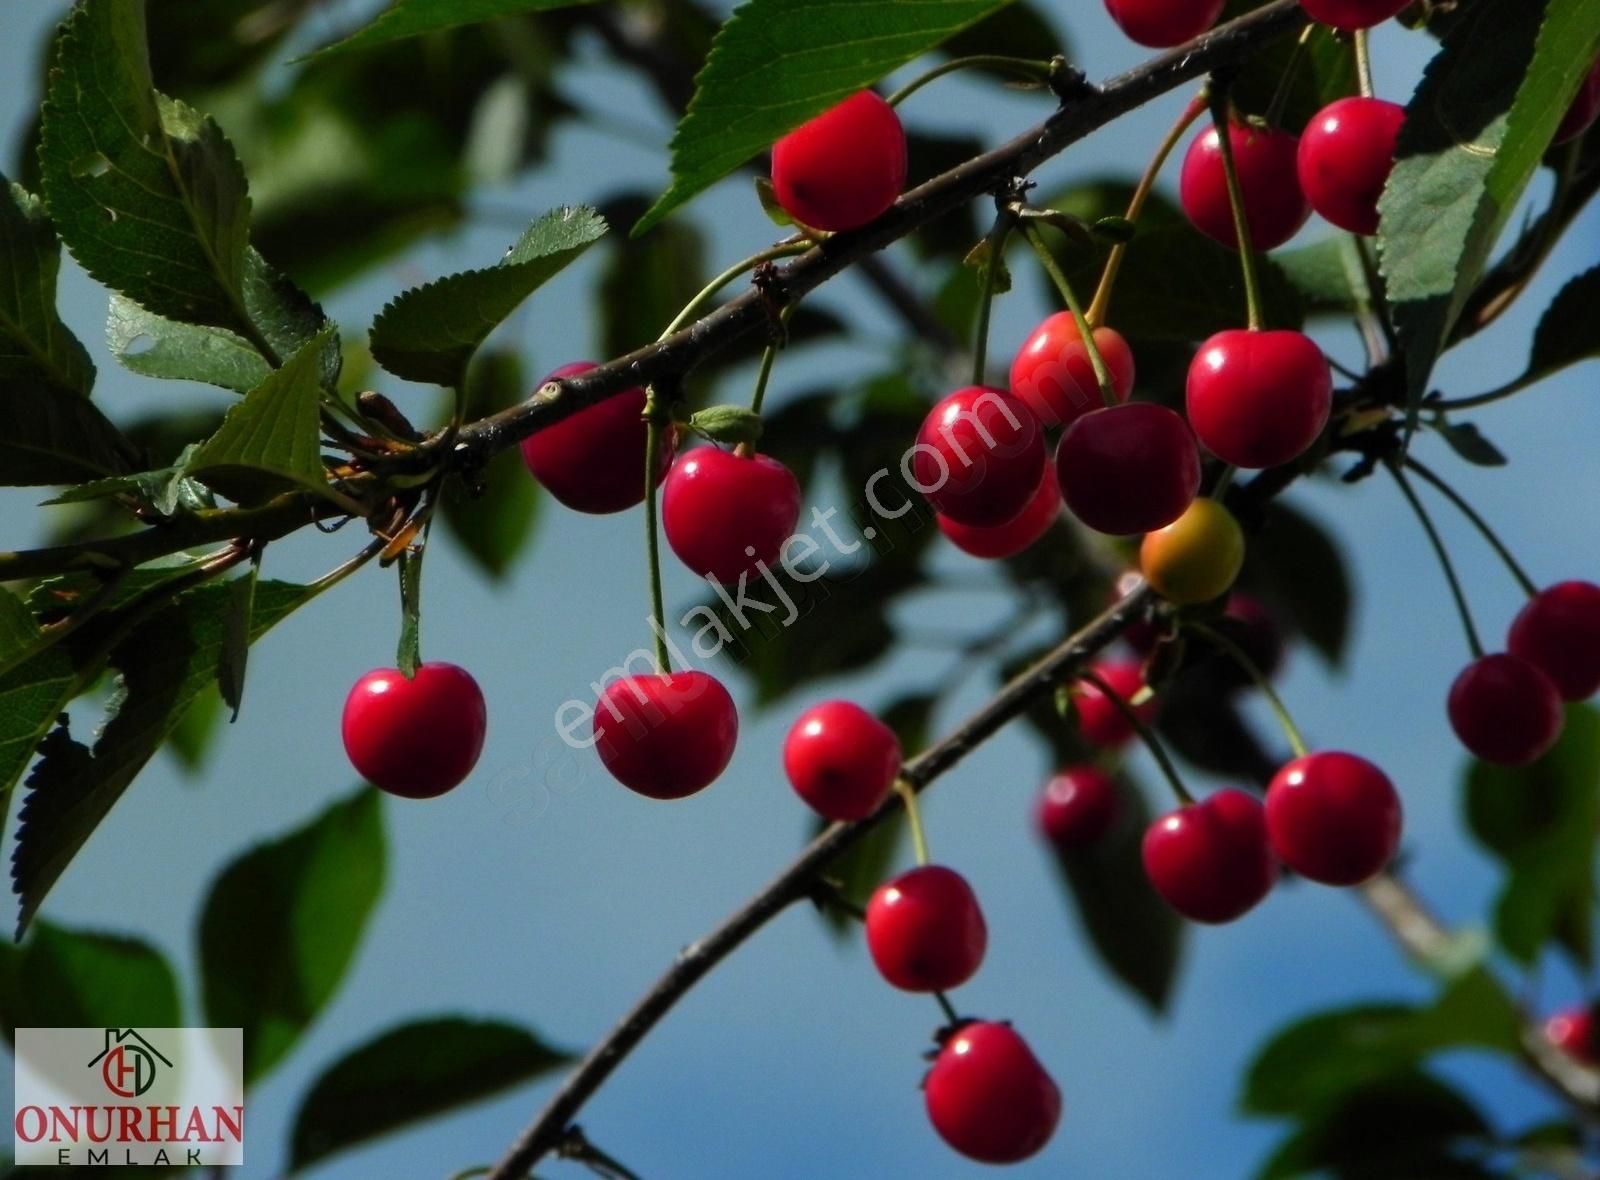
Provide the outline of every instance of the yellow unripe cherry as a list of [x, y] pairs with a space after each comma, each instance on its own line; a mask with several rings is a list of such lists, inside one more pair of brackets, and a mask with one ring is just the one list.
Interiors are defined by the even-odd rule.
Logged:
[[1244, 535], [1236, 519], [1219, 501], [1203, 497], [1195, 499], [1177, 520], [1163, 528], [1145, 534], [1140, 549], [1140, 565], [1144, 577], [1159, 595], [1180, 606], [1215, 600], [1229, 590], [1241, 570], [1245, 553]]

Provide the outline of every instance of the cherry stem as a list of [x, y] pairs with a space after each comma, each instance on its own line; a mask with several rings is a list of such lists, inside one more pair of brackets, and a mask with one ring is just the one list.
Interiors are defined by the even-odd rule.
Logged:
[[1204, 623], [1192, 622], [1186, 625], [1222, 651], [1244, 671], [1267, 700], [1296, 757], [1304, 757], [1308, 752], [1308, 748], [1299, 729], [1287, 707], [1266, 676], [1241, 646], [1219, 631]]
[[1404, 466], [1431, 485], [1456, 507], [1481, 534], [1505, 565], [1519, 585], [1530, 598], [1539, 594], [1539, 587], [1528, 575], [1496, 532], [1462, 495], [1428, 467], [1408, 455], [1404, 460]]
[[1080, 673], [1080, 679], [1094, 686], [1122, 715], [1151, 754], [1174, 793], [1183, 805], [1191, 805], [1196, 801], [1184, 784], [1176, 768], [1162, 744], [1148, 725], [1139, 716], [1134, 707], [1110, 686], [1097, 672], [1086, 669]]
[[1033, 81], [1047, 83], [1055, 76], [1060, 67], [1054, 59], [1031, 59], [1000, 55], [971, 55], [950, 60], [920, 75], [889, 95], [886, 101], [891, 107], [898, 106], [922, 87], [942, 76], [965, 69], [980, 69], [1003, 70]]
[[656, 474], [661, 451], [662, 411], [655, 386], [649, 386], [644, 413], [647, 429], [644, 481], [646, 547], [651, 599], [651, 627], [658, 671], [664, 675], [672, 671], [666, 642], [664, 605], [660, 564]]
[[1238, 469], [1231, 464], [1223, 467], [1214, 484], [1208, 493], [1208, 497], [1214, 500], [1221, 501], [1233, 482]]
[[[1207, 91], [1203, 88], [1192, 99], [1158, 146], [1130, 198], [1125, 215], [1125, 221], [1136, 223], [1166, 162], [1186, 131], [1207, 108]], [[1110, 251], [1095, 294], [1087, 312], [1087, 321], [1094, 326], [1099, 326], [1104, 322], [1120, 268], [1128, 248], [1128, 242], [1118, 242]]]
[[1214, 88], [1209, 103], [1213, 123], [1217, 132], [1219, 153], [1222, 163], [1236, 234], [1247, 306], [1247, 325], [1252, 330], [1260, 330], [1262, 326], [1261, 301], [1255, 255], [1231, 141], [1229, 101], [1220, 88]]
[[380, 536], [376, 538], [363, 549], [345, 562], [308, 584], [305, 588], [313, 597], [337, 585], [383, 552], [390, 543], [388, 539]]
[[1065, 301], [1074, 320], [1097, 380], [1104, 406], [1116, 406], [1119, 401], [1108, 369], [1095, 340], [1093, 330], [1080, 305], [1069, 281], [1051, 253], [1036, 223], [1025, 220], [1020, 223], [1020, 230], [1034, 250], [1042, 266]]
[[734, 280], [764, 263], [803, 253], [813, 248], [816, 243], [809, 238], [796, 241], [785, 241], [754, 254], [734, 264], [715, 277], [685, 305], [658, 337], [658, 343], [672, 335], [702, 311], [708, 302]]
[[987, 352], [996, 274], [1004, 264], [1004, 249], [1015, 218], [1008, 210], [1001, 210], [997, 215], [990, 231], [985, 240], [989, 253], [983, 276], [983, 284], [977, 319], [973, 367], [973, 385], [986, 385]]
[[949, 1025], [953, 1027], [961, 1023], [961, 1018], [951, 1002], [943, 991], [936, 991], [932, 994], [939, 1005]]
[[1447, 550], [1430, 517], [1399, 465], [1391, 459], [1384, 462], [1426, 533], [1437, 557], [1448, 584], [1474, 659], [1481, 659], [1485, 654], [1460, 582]]
[[1371, 98], [1375, 93], [1370, 59], [1368, 33], [1368, 29], [1359, 29], [1354, 32], [1354, 52], [1359, 93], [1362, 97]]
[[751, 412], [757, 415], [761, 413], [765, 395], [778, 351], [787, 343], [787, 327], [798, 304], [790, 303], [779, 313], [775, 338], [769, 341], [763, 353], [760, 367], [750, 406]]
[[925, 831], [922, 824], [916, 789], [905, 778], [897, 778], [894, 784], [894, 789], [902, 801], [907, 817], [911, 833], [915, 860], [919, 866], [925, 866], [930, 863]]
[[1280, 125], [1283, 112], [1310, 39], [1320, 26], [1313, 22], [1306, 26], [1297, 39], [1289, 60], [1280, 79], [1265, 113], [1264, 117], [1268, 124], [1275, 126]]

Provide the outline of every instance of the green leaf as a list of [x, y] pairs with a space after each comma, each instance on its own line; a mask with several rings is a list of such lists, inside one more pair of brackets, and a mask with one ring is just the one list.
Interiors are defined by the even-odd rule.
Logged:
[[187, 475], [186, 465], [200, 444], [189, 444], [172, 466], [144, 472], [95, 480], [72, 488], [51, 499], [43, 501], [43, 505], [60, 505], [89, 502], [115, 497], [130, 497], [144, 509], [169, 519], [183, 512], [192, 512], [216, 507], [209, 489]]
[[1341, 234], [1307, 246], [1273, 252], [1272, 258], [1299, 295], [1308, 314], [1346, 315], [1364, 307], [1368, 302], [1365, 279], [1357, 246], [1352, 236]]
[[819, 5], [816, 0], [746, 0], [717, 32], [709, 58], [695, 79], [696, 91], [671, 143], [673, 184], [631, 231], [637, 237], [678, 206], [770, 146], [789, 131], [1004, 6], [1006, 0], [857, 0]]
[[486, 337], [534, 291], [568, 265], [606, 232], [606, 222], [593, 210], [586, 207], [562, 207], [535, 221], [495, 267], [458, 273], [403, 293], [383, 309], [371, 327], [370, 344], [374, 358], [390, 372], [410, 380], [454, 387], [462, 381], [468, 362]]
[[1486, 969], [1472, 968], [1449, 985], [1432, 1007], [1422, 1008], [1399, 1005], [1369, 1005], [1322, 1013], [1299, 1022], [1277, 1034], [1256, 1057], [1247, 1074], [1242, 1105], [1253, 1113], [1291, 1115], [1335, 1098], [1343, 1092], [1417, 1064], [1433, 1054], [1447, 1049], [1479, 1048], [1514, 1057], [1520, 1053], [1521, 1019], [1510, 997]]
[[203, 1009], [210, 1024], [244, 1029], [246, 1082], [255, 1083], [285, 1056], [331, 998], [352, 961], [367, 920], [382, 890], [386, 858], [379, 793], [365, 786], [291, 833], [253, 849], [226, 867], [211, 888], [200, 919], [199, 946]]
[[1297, 1130], [1276, 1149], [1255, 1180], [1292, 1180], [1313, 1174], [1372, 1180], [1425, 1177], [1429, 1180], [1467, 1180], [1496, 1174], [1481, 1170], [1455, 1152], [1460, 1144], [1490, 1138], [1491, 1130], [1480, 1112], [1460, 1094], [1425, 1073], [1407, 1069], [1341, 1091], [1316, 1108], [1301, 1112]]
[[107, 343], [114, 356], [127, 370], [158, 379], [199, 381], [246, 394], [266, 380], [273, 369], [250, 342], [226, 329], [185, 324], [158, 316], [119, 294], [113, 294], [107, 319]]
[[9, 813], [11, 792], [31, 761], [38, 745], [56, 722], [59, 715], [81, 688], [81, 671], [61, 646], [52, 646], [29, 656], [33, 642], [39, 638], [39, 629], [26, 609], [20, 615], [13, 606], [17, 601], [8, 591], [0, 600], [7, 619], [7, 640], [0, 672], [0, 827]]
[[1354, 596], [1342, 548], [1321, 523], [1280, 500], [1269, 507], [1262, 530], [1252, 539], [1246, 567], [1274, 600], [1287, 610], [1295, 626], [1324, 660], [1334, 667], [1341, 666], [1352, 620]]
[[235, 501], [249, 503], [265, 499], [291, 485], [326, 493], [329, 489], [321, 457], [320, 407], [323, 390], [323, 361], [327, 347], [336, 337], [331, 324], [229, 411], [218, 431], [191, 456], [185, 473]]
[[1496, 467], [1507, 465], [1507, 458], [1473, 423], [1452, 421], [1441, 417], [1430, 423], [1435, 432], [1464, 460], [1477, 466]]
[[16, 1027], [176, 1027], [182, 1023], [177, 980], [172, 967], [158, 951], [143, 941], [106, 934], [71, 930], [40, 921], [25, 944], [19, 947], [0, 941], [0, 1023], [9, 1042]]
[[406, 678], [414, 677], [421, 662], [420, 649], [420, 598], [422, 563], [421, 555], [408, 550], [401, 553], [398, 560], [402, 623], [397, 649], [397, 667]]
[[[597, 297], [601, 322], [600, 350], [605, 356], [619, 356], [652, 341], [703, 286], [706, 278], [706, 248], [702, 234], [693, 224], [681, 223], [663, 227], [661, 231], [642, 239], [614, 238], [609, 242]], [[606, 203], [602, 211], [609, 224], [633, 224], [649, 206], [648, 198], [632, 194]]]
[[[484, 573], [496, 580], [504, 577], [532, 538], [542, 500], [537, 482], [531, 478], [516, 447], [496, 455], [470, 487], [457, 478], [447, 482], [438, 519]], [[493, 351], [480, 354], [469, 372], [466, 400], [468, 418], [476, 419], [525, 399], [529, 390], [516, 353]]]
[[1051, 853], [1089, 940], [1108, 970], [1155, 1011], [1164, 1010], [1178, 975], [1185, 935], [1184, 923], [1150, 886], [1139, 850], [1150, 816], [1143, 794], [1124, 781], [1119, 784], [1121, 813], [1114, 830], [1089, 848], [1068, 853]]
[[220, 730], [220, 724], [224, 712], [220, 695], [216, 692], [202, 692], [186, 710], [168, 738], [166, 748], [175, 760], [183, 774], [193, 777], [202, 770]]
[[[1276, 124], [1298, 135], [1317, 112], [1331, 102], [1358, 92], [1354, 55], [1348, 42], [1338, 37], [1330, 28], [1319, 26], [1304, 47], [1296, 52], [1297, 32], [1290, 31], [1246, 60], [1230, 86], [1229, 95], [1244, 114], [1264, 117], [1277, 100], [1282, 108]], [[1265, 0], [1234, 0], [1224, 11], [1219, 24], [1264, 6]], [[1288, 91], [1280, 97], [1279, 90], [1286, 86]]]
[[261, 561], [258, 550], [246, 574], [227, 583], [228, 597], [225, 609], [223, 637], [217, 668], [217, 684], [222, 699], [230, 710], [230, 722], [237, 720], [242, 700], [254, 608], [255, 593], [258, 585]]
[[0, 377], [41, 378], [61, 390], [88, 395], [94, 380], [94, 368], [85, 349], [61, 321], [55, 305], [60, 258], [59, 244], [44, 211], [42, 202], [0, 174]]
[[456, 1017], [437, 1017], [408, 1022], [356, 1048], [320, 1074], [304, 1098], [294, 1121], [289, 1168], [297, 1171], [335, 1153], [416, 1122], [458, 1109], [532, 1080], [572, 1060], [571, 1055], [549, 1047], [535, 1035], [513, 1024]]
[[1600, 266], [1596, 266], [1570, 280], [1558, 294], [1542, 316], [1535, 332], [1529, 361], [1522, 381], [1530, 383], [1575, 363], [1600, 355], [1600, 330], [1596, 327], [1592, 313], [1600, 298]]
[[1580, 966], [1592, 963], [1593, 865], [1600, 814], [1600, 712], [1588, 705], [1570, 705], [1560, 741], [1545, 757], [1525, 768], [1504, 768], [1476, 761], [1469, 765], [1464, 786], [1467, 824], [1478, 841], [1507, 866], [1505, 883], [1495, 908], [1495, 930], [1500, 943], [1518, 962], [1533, 964], [1546, 943], [1557, 939]]
[[753, 445], [761, 438], [763, 427], [762, 416], [741, 405], [724, 404], [707, 407], [693, 413], [689, 423], [691, 429], [717, 442], [729, 445], [745, 443]]
[[1492, 249], [1532, 177], [1580, 83], [1600, 51], [1600, 7], [1587, 0], [1481, 0], [1465, 10], [1452, 25], [1409, 106], [1398, 142], [1396, 164], [1380, 203], [1379, 250], [1394, 318], [1406, 359], [1410, 422], [1414, 426], [1436, 359], [1446, 347], [1463, 307], [1482, 275]]
[[87, 398], [57, 390], [36, 379], [0, 379], [0, 486], [33, 486], [71, 484], [126, 472], [133, 467], [134, 446]]
[[170, 318], [252, 332], [243, 299], [250, 205], [242, 168], [217, 126], [186, 106], [154, 91], [147, 50], [144, 0], [115, 0], [109, 3], [79, 2], [58, 37], [44, 111], [40, 154], [43, 192], [58, 231], [83, 267], [97, 280]]
[[593, 0], [393, 0], [389, 7], [362, 29], [319, 51], [323, 55], [366, 49], [394, 41], [504, 17], [571, 6]]
[[[92, 749], [73, 741], [63, 721], [39, 743], [40, 758], [29, 778], [12, 865], [13, 882], [19, 901], [19, 930], [27, 926], [45, 896], [82, 845], [177, 724], [194, 699], [215, 683], [231, 591], [224, 585], [206, 585], [190, 591], [152, 613], [112, 650], [108, 661], [121, 673], [117, 691]], [[37, 727], [45, 692], [60, 691], [64, 677], [69, 700], [77, 680], [73, 672], [55, 668], [53, 676], [36, 669], [33, 661], [11, 674], [22, 679], [15, 691], [34, 708], [10, 710], [9, 675], [0, 687], [0, 735], [10, 730], [19, 743], [29, 727]], [[258, 586], [251, 632], [255, 639], [311, 597], [307, 588], [270, 580]]]

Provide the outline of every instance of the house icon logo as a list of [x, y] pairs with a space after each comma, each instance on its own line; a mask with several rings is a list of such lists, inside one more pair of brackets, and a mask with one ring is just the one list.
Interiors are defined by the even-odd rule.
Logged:
[[102, 1079], [110, 1092], [120, 1098], [131, 1099], [145, 1094], [155, 1082], [158, 1062], [171, 1069], [172, 1063], [135, 1029], [107, 1028], [104, 1032], [104, 1049], [87, 1063], [87, 1068], [99, 1067]]

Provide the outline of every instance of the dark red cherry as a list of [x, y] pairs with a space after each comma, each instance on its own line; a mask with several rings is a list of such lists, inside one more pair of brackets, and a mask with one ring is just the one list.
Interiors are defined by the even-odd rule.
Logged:
[[1267, 468], [1290, 462], [1308, 449], [1326, 426], [1331, 409], [1332, 381], [1331, 368], [1319, 347], [1308, 337], [1296, 331], [1225, 330], [1207, 339], [1191, 364], [1187, 379], [1186, 402], [1190, 425], [1201, 444], [1223, 461], [1244, 468]]
[[[601, 514], [621, 511], [640, 503], [645, 495], [643, 474], [648, 428], [642, 417], [646, 396], [643, 389], [634, 387], [596, 403], [521, 441], [521, 452], [528, 470], [560, 503], [581, 512]], [[671, 463], [676, 443], [675, 430], [664, 428], [657, 472], [658, 485]], [[557, 368], [540, 385], [596, 368], [593, 362], [577, 362]]]
[[874, 220], [894, 203], [904, 187], [907, 164], [907, 141], [896, 110], [873, 91], [861, 91], [779, 139], [772, 152], [772, 182], [779, 205], [797, 221], [820, 230], [837, 231], [852, 229]]
[[1049, 1141], [1059, 1122], [1062, 1104], [1060, 1091], [1023, 1039], [1007, 1023], [975, 1022], [964, 1025], [946, 1040], [924, 1082], [924, 1096], [929, 1119], [939, 1136], [958, 1153], [981, 1162], [995, 1164], [1016, 1163], [1037, 1153]]
[[1271, 891], [1278, 871], [1269, 843], [1264, 808], [1257, 798], [1240, 790], [1226, 789], [1161, 817], [1149, 827], [1142, 842], [1143, 863], [1152, 885], [1170, 906], [1193, 921], [1216, 924], [1235, 920], [1260, 902]]
[[665, 800], [682, 798], [700, 791], [720, 775], [733, 755], [739, 723], [733, 700], [721, 683], [704, 672], [692, 671], [630, 676], [613, 682], [601, 692], [594, 714], [594, 734], [600, 758], [607, 769], [622, 785], [649, 798]]
[[662, 523], [669, 545], [682, 562], [697, 574], [727, 584], [737, 584], [742, 574], [755, 576], [757, 563], [776, 564], [784, 543], [793, 535], [800, 514], [802, 494], [798, 481], [785, 465], [767, 455], [744, 456], [708, 445], [685, 454], [672, 466], [663, 489]]
[[1552, 680], [1561, 696], [1568, 701], [1586, 700], [1600, 689], [1600, 586], [1584, 581], [1567, 581], [1550, 586], [1533, 597], [1520, 611], [1509, 630], [1508, 651], [1536, 666]]
[[1038, 491], [1046, 456], [1042, 425], [1026, 404], [1001, 389], [973, 386], [958, 390], [936, 404], [921, 425], [912, 453], [912, 485], [942, 514], [959, 523], [989, 528], [1016, 518]]
[[1523, 766], [1543, 756], [1558, 740], [1565, 719], [1560, 696], [1555, 684], [1537, 666], [1513, 654], [1488, 655], [1468, 665], [1457, 677], [1450, 690], [1447, 707], [1451, 725], [1462, 744], [1479, 759], [1504, 766]]
[[1127, 535], [1159, 529], [1181, 516], [1197, 494], [1200, 481], [1200, 460], [1193, 432], [1181, 416], [1164, 407], [1142, 401], [1093, 411], [1077, 419], [1060, 438], [1055, 459], [1057, 475], [1064, 503], [1082, 523], [1104, 534]]
[[[1310, 216], [1311, 208], [1301, 190], [1297, 174], [1297, 137], [1285, 131], [1236, 123], [1230, 124], [1230, 139], [1252, 243], [1257, 250], [1271, 250], [1292, 238]], [[1238, 239], [1234, 224], [1217, 132], [1213, 126], [1199, 135], [1188, 149], [1180, 176], [1180, 203], [1194, 227], [1223, 245], [1236, 250]]]
[[1379, 222], [1378, 201], [1393, 166], [1396, 144], [1406, 113], [1401, 105], [1380, 99], [1356, 96], [1339, 99], [1321, 110], [1308, 125], [1300, 141], [1297, 159], [1299, 182], [1314, 211], [1337, 227], [1361, 235], [1375, 234]]
[[[1046, 426], [1066, 426], [1085, 413], [1105, 405], [1092, 364], [1075, 320], [1069, 312], [1058, 312], [1045, 319], [1026, 340], [1011, 364], [1009, 380], [1011, 393], [1025, 402]], [[1112, 381], [1113, 389], [1119, 401], [1126, 401], [1134, 387], [1135, 369], [1133, 354], [1125, 338], [1113, 328], [1095, 327], [1092, 336]]]
[[1115, 779], [1094, 766], [1082, 765], [1064, 768], [1048, 781], [1036, 807], [1036, 821], [1039, 829], [1058, 852], [1070, 852], [1094, 845], [1102, 839], [1114, 824], [1120, 812]]
[[1547, 1039], [1572, 1058], [1590, 1066], [1600, 1065], [1600, 1047], [1596, 1041], [1593, 1011], [1587, 1007], [1574, 1007], [1554, 1014], [1545, 1023], [1544, 1032]]
[[1571, 141], [1584, 133], [1600, 115], [1600, 61], [1598, 59], [1585, 78], [1556, 131], [1553, 142], [1557, 145]]
[[1369, 28], [1392, 18], [1405, 8], [1412, 0], [1301, 0], [1301, 6], [1311, 19], [1342, 30], [1356, 30]]
[[968, 554], [985, 559], [998, 559], [1013, 556], [1027, 548], [1045, 534], [1061, 514], [1062, 501], [1053, 466], [1046, 464], [1041, 476], [1039, 488], [1017, 516], [999, 525], [985, 527], [962, 524], [942, 514], [935, 514], [936, 522], [941, 532], [955, 545]]
[[1148, 48], [1170, 48], [1191, 40], [1212, 27], [1220, 16], [1226, 0], [1105, 0], [1107, 11], [1129, 39]]
[[448, 792], [466, 778], [478, 760], [486, 733], [486, 709], [482, 693], [473, 677], [455, 664], [435, 662], [422, 664], [408, 681], [398, 669], [375, 669], [359, 679], [349, 693], [342, 714], [342, 735], [346, 753], [358, 773], [385, 792], [407, 798], [432, 798]]
[[1398, 845], [1402, 820], [1401, 804], [1393, 785], [1380, 768], [1360, 756], [1341, 752], [1319, 752], [1294, 759], [1279, 770], [1269, 786], [1265, 805], [1268, 834], [1278, 859], [1306, 878], [1329, 885], [1346, 886], [1369, 880], [1389, 863]]
[[830, 820], [855, 821], [874, 813], [892, 787], [901, 766], [901, 748], [894, 731], [870, 713], [849, 701], [835, 700], [816, 705], [801, 715], [790, 730], [783, 748], [784, 769], [794, 790], [812, 809]]
[[868, 902], [865, 924], [866, 944], [883, 979], [899, 989], [921, 992], [950, 990], [971, 978], [982, 962], [987, 942], [986, 924], [974, 893], [963, 877], [947, 867], [928, 865], [915, 868], [879, 886]]
[[[1078, 727], [1085, 740], [1095, 748], [1108, 749], [1120, 747], [1133, 737], [1135, 731], [1123, 712], [1090, 680], [1080, 680], [1074, 688], [1074, 706]], [[1146, 688], [1142, 668], [1137, 662], [1111, 661], [1095, 665], [1093, 671], [1122, 700], [1129, 703]], [[1157, 700], [1153, 697], [1134, 707], [1135, 715], [1147, 723], [1153, 720], [1158, 706]]]

